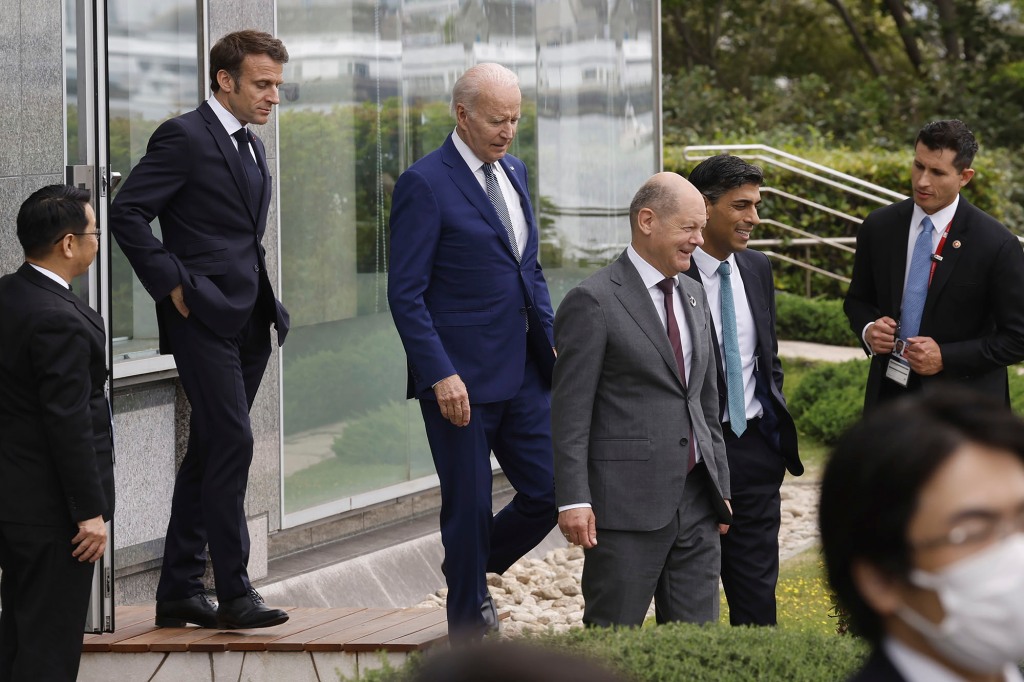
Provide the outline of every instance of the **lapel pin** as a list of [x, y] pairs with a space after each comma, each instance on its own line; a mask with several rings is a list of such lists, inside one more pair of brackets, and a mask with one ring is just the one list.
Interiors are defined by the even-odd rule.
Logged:
[[952, 245], [954, 249], [958, 249], [960, 248], [962, 244], [960, 240], [955, 240], [952, 244]]
[[696, 305], [696, 300], [692, 295], [688, 297], [691, 307], [695, 307]]

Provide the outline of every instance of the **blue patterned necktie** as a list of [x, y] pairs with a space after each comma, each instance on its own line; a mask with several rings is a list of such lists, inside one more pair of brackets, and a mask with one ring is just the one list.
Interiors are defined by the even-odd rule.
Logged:
[[721, 310], [727, 391], [727, 402], [729, 411], [731, 428], [737, 437], [741, 436], [746, 429], [745, 402], [745, 395], [742, 371], [742, 362], [739, 349], [736, 316], [731, 281], [731, 265], [727, 262], [721, 262], [717, 270], [720, 276]]
[[904, 340], [918, 335], [929, 284], [931, 266], [933, 222], [926, 216], [921, 223], [922, 229], [917, 238], [913, 249], [910, 267], [901, 307], [900, 336]]
[[520, 261], [520, 253], [507, 206], [492, 164], [484, 163], [482, 167], [485, 177], [485, 184], [486, 192], [498, 215], [508, 235], [509, 243], [517, 261]]

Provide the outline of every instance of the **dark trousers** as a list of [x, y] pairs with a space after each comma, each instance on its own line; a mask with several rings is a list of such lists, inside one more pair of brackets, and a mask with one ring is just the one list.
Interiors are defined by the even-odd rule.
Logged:
[[734, 520], [728, 533], [721, 537], [722, 557], [722, 581], [729, 607], [731, 625], [775, 625], [777, 621], [775, 593], [779, 569], [779, 534], [781, 514], [780, 487], [786, 472], [783, 457], [770, 446], [759, 429], [759, 420], [752, 420], [740, 438], [735, 437], [729, 423], [723, 424], [730, 471], [732, 497], [731, 502]]
[[224, 601], [244, 595], [251, 587], [247, 571], [250, 544], [244, 506], [249, 467], [254, 453], [249, 414], [271, 353], [269, 322], [258, 308], [235, 338], [218, 337], [193, 315], [183, 319], [168, 302], [162, 308], [164, 330], [171, 345], [181, 382], [191, 407], [190, 431], [187, 451], [176, 478], [165, 544], [162, 570], [156, 596], [159, 601], [186, 598], [202, 591], [207, 545], [211, 556], [218, 599]]
[[[485, 572], [502, 573], [543, 539], [556, 524], [553, 476], [553, 459], [550, 426], [550, 395], [535, 364], [528, 362], [520, 392], [508, 401], [484, 404], [471, 404], [470, 424], [465, 427], [456, 427], [442, 417], [436, 401], [421, 399], [420, 404], [435, 465], [440, 481], [442, 500], [440, 519], [442, 541], [445, 552], [448, 591], [447, 608], [449, 626], [455, 636], [476, 634], [484, 627], [480, 606], [488, 594]], [[511, 502], [496, 514], [492, 514], [492, 474], [489, 456], [492, 451], [516, 492]]]
[[0, 523], [0, 633], [0, 682], [73, 682], [77, 678], [94, 567], [91, 563], [79, 561], [73, 557], [71, 540], [78, 531], [73, 525], [63, 528], [6, 523]]
[[703, 623], [717, 621], [719, 616], [719, 596], [720, 546], [718, 540], [718, 523], [711, 499], [713, 484], [705, 464], [701, 461], [686, 477], [682, 499], [673, 520], [664, 528], [653, 531], [617, 531], [601, 529], [598, 517], [597, 545], [585, 551], [582, 587], [585, 603], [583, 621], [586, 626], [641, 626], [653, 597], [657, 623], [678, 622]]

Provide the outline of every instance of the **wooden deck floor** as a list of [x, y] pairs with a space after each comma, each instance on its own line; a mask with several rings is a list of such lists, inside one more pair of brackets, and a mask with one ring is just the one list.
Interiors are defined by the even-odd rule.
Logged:
[[360, 652], [381, 651], [403, 653], [424, 649], [447, 642], [448, 634], [445, 610], [416, 608], [286, 608], [290, 617], [286, 623], [271, 628], [225, 631], [195, 627], [171, 628], [154, 627], [154, 605], [117, 607], [115, 614], [116, 632], [84, 635], [83, 653], [107, 653], [264, 651], [299, 652]]

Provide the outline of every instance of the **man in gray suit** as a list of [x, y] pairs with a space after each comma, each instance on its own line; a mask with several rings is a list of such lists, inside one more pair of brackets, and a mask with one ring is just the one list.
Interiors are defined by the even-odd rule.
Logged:
[[704, 242], [701, 233], [707, 218], [703, 198], [689, 181], [674, 173], [657, 173], [640, 188], [630, 205], [631, 244], [620, 257], [569, 292], [556, 313], [554, 330], [558, 354], [552, 386], [552, 423], [559, 525], [567, 540], [586, 549], [582, 586], [585, 600], [584, 623], [589, 626], [641, 625], [653, 596], [658, 622], [681, 621], [701, 623], [718, 620], [721, 555], [718, 534], [725, 534], [731, 521], [729, 473], [721, 426], [710, 313], [700, 284], [677, 274], [690, 268], [691, 253]]

